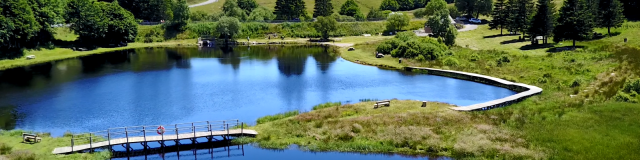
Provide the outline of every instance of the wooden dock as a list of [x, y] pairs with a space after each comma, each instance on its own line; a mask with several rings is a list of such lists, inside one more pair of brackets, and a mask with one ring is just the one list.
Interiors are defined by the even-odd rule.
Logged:
[[494, 77], [472, 73], [457, 71], [446, 70], [430, 68], [416, 67], [405, 67], [405, 70], [414, 70], [414, 69], [426, 71], [428, 73], [426, 74], [443, 76], [472, 81], [491, 85], [508, 89], [518, 92], [517, 94], [513, 95], [503, 98], [481, 103], [471, 105], [467, 106], [457, 107], [451, 107], [452, 110], [461, 111], [478, 111], [487, 110], [495, 108], [502, 107], [515, 103], [519, 102], [529, 97], [542, 93], [543, 89], [538, 87], [526, 84], [518, 83], [511, 82], [506, 80]]
[[[195, 139], [200, 138], [206, 138], [207, 142], [218, 141], [215, 137], [219, 137], [223, 140], [228, 140], [232, 137], [247, 136], [254, 136], [258, 134], [256, 131], [244, 129], [244, 123], [237, 120], [231, 120], [229, 121], [208, 121], [176, 124], [165, 126], [160, 125], [127, 127], [111, 128], [105, 131], [93, 132], [86, 134], [78, 134], [74, 135], [70, 138], [71, 146], [55, 148], [52, 152], [54, 154], [66, 154], [75, 152], [92, 151], [99, 148], [107, 148], [111, 150], [111, 146], [122, 145], [127, 151], [134, 150], [129, 145], [133, 143], [140, 143], [145, 149], [150, 148], [146, 143], [153, 142], [160, 143], [160, 147], [166, 147], [165, 141], [173, 141], [176, 145], [180, 145], [179, 140], [191, 140], [193, 144], [200, 143]], [[158, 129], [162, 127], [163, 129]]]

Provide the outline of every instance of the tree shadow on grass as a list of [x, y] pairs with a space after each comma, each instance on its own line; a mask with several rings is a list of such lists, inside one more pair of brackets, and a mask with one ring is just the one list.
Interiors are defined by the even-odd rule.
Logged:
[[514, 43], [525, 42], [525, 40], [524, 39], [520, 40], [522, 39], [513, 39], [511, 40], [504, 41], [499, 43], [502, 44], [510, 44]]
[[566, 51], [572, 51], [576, 49], [583, 48], [585, 48], [585, 46], [575, 46], [577, 47], [569, 46], [562, 46], [564, 47], [559, 47], [549, 48], [546, 52], [550, 53], [554, 53]]
[[555, 44], [547, 43], [549, 44], [530, 44], [523, 46], [518, 49], [522, 50], [534, 50], [546, 48], [551, 48], [555, 46]]
[[495, 35], [485, 36], [482, 38], [486, 38], [484, 39], [489, 38], [494, 38], [501, 37], [512, 36], [516, 36], [516, 34], [504, 34], [500, 35], [502, 34], [499, 34]]
[[164, 33], [164, 36], [165, 40], [168, 40], [176, 38], [179, 33], [180, 33], [182, 32], [178, 30], [171, 27], [167, 27]]

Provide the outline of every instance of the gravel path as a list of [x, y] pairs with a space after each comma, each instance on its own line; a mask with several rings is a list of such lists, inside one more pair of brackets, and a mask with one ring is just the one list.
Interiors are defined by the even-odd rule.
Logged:
[[217, 0], [210, 0], [200, 3], [187, 6], [191, 8], [193, 7], [196, 7], [205, 5], [213, 3], [219, 1]]

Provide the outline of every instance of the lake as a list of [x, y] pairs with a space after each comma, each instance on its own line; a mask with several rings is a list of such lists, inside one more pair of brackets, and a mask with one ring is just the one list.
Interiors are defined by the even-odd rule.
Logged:
[[309, 111], [315, 105], [327, 102], [357, 103], [362, 99], [402, 99], [444, 102], [462, 106], [499, 99], [516, 93], [506, 89], [473, 82], [444, 77], [389, 70], [353, 63], [340, 58], [331, 48], [316, 46], [244, 46], [232, 48], [146, 48], [95, 55], [0, 71], [0, 129], [20, 129], [47, 132], [60, 137], [65, 131], [78, 132], [87, 132], [103, 130], [114, 127], [167, 124], [200, 121], [237, 119], [253, 125], [258, 117], [294, 110]]

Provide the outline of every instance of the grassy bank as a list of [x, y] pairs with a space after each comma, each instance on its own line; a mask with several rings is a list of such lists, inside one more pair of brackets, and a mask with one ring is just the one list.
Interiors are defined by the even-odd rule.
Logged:
[[[640, 104], [616, 102], [612, 97], [621, 89], [625, 81], [638, 78], [640, 74], [640, 41], [632, 39], [640, 33], [638, 22], [627, 22], [623, 28], [613, 29], [616, 36], [588, 41], [578, 42], [579, 48], [574, 51], [555, 51], [556, 48], [570, 45], [570, 41], [544, 46], [531, 46], [526, 42], [513, 42], [518, 36], [495, 36], [496, 32], [481, 26], [478, 30], [460, 33], [459, 44], [470, 48], [452, 47], [453, 53], [438, 60], [422, 62], [406, 58], [400, 65], [397, 58], [374, 58], [373, 53], [377, 43], [355, 45], [356, 51], [342, 50], [342, 57], [350, 61], [379, 66], [400, 68], [404, 66], [419, 66], [463, 71], [482, 74], [517, 82], [539, 86], [544, 89], [543, 93], [516, 104], [503, 108], [471, 113], [479, 117], [490, 119], [492, 125], [499, 126], [511, 131], [522, 131], [523, 139], [527, 141], [528, 145], [542, 147], [548, 158], [553, 159], [640, 159], [640, 154], [635, 152], [636, 148], [640, 147], [639, 124], [637, 124], [637, 116], [631, 116], [640, 110]], [[627, 44], [623, 43], [624, 38], [631, 39]], [[501, 44], [505, 40], [513, 43]], [[596, 29], [602, 33], [605, 29]]]
[[28, 143], [22, 143], [22, 135], [23, 131], [19, 130], [14, 130], [10, 131], [0, 131], [0, 155], [10, 159], [29, 160], [36, 160], [34, 159], [43, 160], [55, 159], [66, 160], [89, 159], [110, 159], [110, 152], [98, 152], [90, 154], [88, 153], [81, 153], [66, 155], [55, 155], [50, 153], [54, 148], [68, 146], [70, 142], [68, 137], [53, 138], [46, 134], [38, 134], [43, 137], [41, 142], [32, 144]]
[[[359, 7], [362, 13], [366, 15], [372, 7], [378, 9], [383, 0], [355, 0]], [[219, 0], [219, 1], [207, 5], [191, 8], [191, 10], [195, 11], [199, 10], [211, 13], [222, 12], [222, 7], [225, 1], [226, 0]], [[259, 6], [262, 6], [274, 10], [277, 0], [256, 0]], [[315, 0], [304, 0], [306, 8], [306, 12], [311, 15], [313, 14], [313, 9], [315, 5]], [[332, 3], [335, 13], [338, 13], [340, 11], [340, 7], [347, 1], [345, 0], [333, 0]]]
[[254, 127], [260, 134], [254, 139], [261, 147], [272, 148], [284, 148], [296, 144], [313, 151], [379, 152], [384, 153], [423, 154], [456, 157], [478, 157], [512, 159], [520, 158], [533, 159], [545, 157], [544, 152], [536, 147], [528, 145], [519, 131], [509, 130], [494, 124], [490, 118], [464, 112], [459, 112], [448, 109], [451, 105], [440, 103], [428, 103], [426, 108], [420, 107], [422, 102], [412, 101], [399, 101], [393, 100], [390, 107], [385, 107], [377, 109], [372, 108], [374, 102], [363, 102], [355, 104], [341, 105], [336, 105], [315, 110], [288, 118], [261, 124]]

